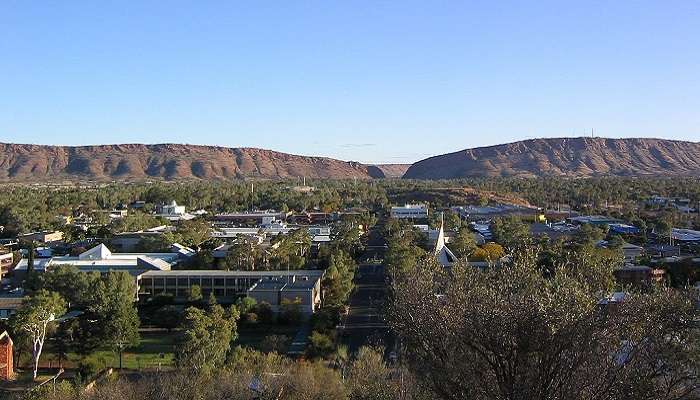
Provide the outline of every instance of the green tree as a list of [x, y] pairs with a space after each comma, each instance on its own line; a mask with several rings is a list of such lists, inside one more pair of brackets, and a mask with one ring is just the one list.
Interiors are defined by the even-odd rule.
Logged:
[[349, 373], [348, 383], [350, 394], [350, 399], [355, 400], [391, 400], [400, 398], [400, 388], [396, 381], [391, 378], [394, 371], [387, 366], [384, 361], [384, 353], [382, 348], [364, 346], [359, 349], [351, 365]]
[[274, 352], [280, 354], [286, 354], [289, 347], [290, 342], [290, 338], [285, 335], [280, 335], [272, 334], [266, 336], [263, 340], [260, 345], [260, 350], [266, 353]]
[[114, 225], [114, 230], [117, 232], [134, 232], [153, 228], [162, 225], [163, 221], [149, 214], [136, 211], [134, 212], [129, 212], [128, 215], [117, 220]]
[[197, 372], [211, 372], [215, 368], [222, 366], [230, 349], [230, 344], [237, 336], [237, 322], [239, 318], [239, 313], [233, 305], [227, 313], [220, 305], [214, 305], [207, 311], [192, 307], [186, 309], [182, 328], [183, 332], [182, 338], [176, 354], [176, 361], [179, 366], [189, 368]]
[[100, 317], [101, 336], [105, 343], [110, 345], [119, 355], [119, 368], [122, 369], [122, 355], [124, 350], [137, 345], [140, 339], [138, 330], [140, 323], [135, 303], [136, 286], [134, 280], [128, 273], [111, 271], [107, 274], [104, 284], [104, 289], [97, 298], [93, 308], [94, 313]]
[[191, 285], [190, 288], [187, 300], [190, 303], [198, 303], [202, 301], [203, 300], [203, 296], [201, 288], [199, 285]]
[[331, 240], [331, 245], [333, 250], [342, 250], [354, 256], [360, 253], [363, 249], [363, 245], [361, 239], [361, 232], [359, 228], [359, 223], [353, 220], [351, 221], [343, 221], [334, 225], [332, 229]]
[[297, 297], [292, 300], [286, 298], [282, 299], [280, 306], [281, 315], [280, 316], [280, 320], [285, 323], [290, 324], [297, 324], [301, 322], [302, 318], [301, 306], [302, 304], [301, 298]]
[[605, 232], [601, 229], [595, 226], [588, 224], [582, 224], [577, 232], [574, 237], [575, 242], [581, 245], [590, 246], [594, 245], [605, 237]]
[[474, 239], [474, 234], [466, 227], [462, 227], [458, 232], [452, 240], [450, 241], [449, 246], [450, 250], [452, 250], [457, 257], [461, 259], [465, 259], [471, 255], [477, 248], [476, 243]]
[[[691, 299], [678, 292], [663, 289], [649, 293], [630, 293], [624, 301], [613, 308], [601, 308], [599, 301], [608, 292], [602, 291], [599, 282], [607, 281], [609, 277], [595, 277], [574, 271], [577, 261], [559, 269], [553, 278], [545, 277], [536, 263], [538, 253], [530, 251], [514, 256], [514, 263], [483, 271], [457, 266], [450, 272], [428, 266], [413, 269], [393, 281], [393, 301], [389, 314], [390, 324], [398, 334], [405, 349], [405, 358], [414, 373], [442, 399], [581, 399], [604, 398], [627, 399], [681, 399], [697, 378], [697, 366], [688, 349], [697, 346], [697, 328], [691, 323], [695, 310]], [[610, 270], [600, 270], [599, 274], [612, 275]]]
[[12, 323], [16, 330], [26, 331], [31, 340], [32, 347], [33, 379], [37, 378], [38, 365], [44, 346], [45, 340], [53, 322], [66, 311], [65, 302], [58, 293], [41, 290], [30, 297], [23, 300], [22, 306], [19, 310], [13, 317]]
[[310, 357], [314, 358], [317, 357], [326, 357], [330, 356], [333, 352], [334, 348], [334, 343], [333, 338], [329, 335], [317, 331], [313, 331], [309, 339], [310, 341], [310, 345], [307, 351]]
[[254, 312], [257, 302], [254, 298], [246, 296], [238, 299], [236, 303], [237, 308], [242, 316], [250, 312]]
[[52, 291], [59, 293], [67, 302], [69, 308], [74, 307], [83, 308], [91, 304], [94, 296], [93, 288], [100, 279], [99, 272], [89, 273], [80, 272], [77, 267], [70, 265], [55, 265], [43, 274], [43, 288]]
[[356, 265], [354, 261], [348, 253], [341, 250], [331, 256], [330, 264], [324, 275], [322, 284], [325, 289], [324, 297], [323, 301], [324, 305], [335, 306], [341, 305], [345, 303], [353, 288], [353, 282]]
[[491, 228], [492, 230], [494, 241], [502, 245], [509, 253], [521, 247], [532, 244], [533, 239], [529, 229], [529, 226], [520, 219], [516, 217], [510, 217], [508, 218], [496, 218], [493, 223]]
[[210, 239], [211, 225], [206, 220], [200, 219], [192, 219], [194, 220], [184, 221], [179, 224], [175, 233], [173, 234], [165, 234], [169, 236], [173, 243], [178, 242], [181, 244], [196, 250], [199, 250], [200, 246], [206, 241]]
[[235, 240], [229, 247], [225, 258], [220, 261], [220, 268], [227, 270], [238, 270], [251, 271], [256, 270], [257, 263], [261, 256], [262, 252], [258, 245], [255, 243], [253, 238], [243, 236], [239, 236]]

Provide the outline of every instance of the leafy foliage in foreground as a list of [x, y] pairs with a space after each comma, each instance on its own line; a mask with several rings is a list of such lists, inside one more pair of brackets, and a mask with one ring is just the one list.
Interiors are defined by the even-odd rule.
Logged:
[[623, 302], [604, 307], [598, 304], [610, 288], [609, 269], [580, 271], [578, 262], [559, 265], [553, 277], [548, 277], [537, 264], [539, 254], [531, 250], [515, 256], [512, 263], [501, 268], [482, 271], [456, 266], [451, 274], [429, 262], [395, 277], [393, 286], [394, 300], [390, 315], [391, 325], [400, 335], [411, 370], [442, 399], [677, 399], [692, 398], [691, 391], [698, 386], [698, 330], [692, 323], [696, 312], [690, 298], [677, 291], [663, 288], [629, 294]]

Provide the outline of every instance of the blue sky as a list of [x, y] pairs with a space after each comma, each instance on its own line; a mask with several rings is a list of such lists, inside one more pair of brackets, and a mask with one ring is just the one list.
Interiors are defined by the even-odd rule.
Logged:
[[5, 0], [0, 3], [0, 142], [78, 145], [113, 143], [184, 143], [259, 147], [300, 154], [313, 154], [366, 162], [410, 162], [445, 152], [536, 137], [582, 136], [594, 128], [598, 137], [658, 137], [700, 141], [700, 1], [482, 1], [192, 1], [49, 1]]

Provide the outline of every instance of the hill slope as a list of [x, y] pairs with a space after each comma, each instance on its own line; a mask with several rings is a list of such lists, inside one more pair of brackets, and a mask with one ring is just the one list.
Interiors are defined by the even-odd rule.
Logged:
[[368, 170], [370, 174], [375, 178], [401, 178], [405, 173], [410, 166], [410, 164], [379, 164], [368, 166]]
[[0, 144], [0, 181], [45, 181], [54, 179], [83, 180], [134, 180], [158, 178], [167, 179], [215, 179], [260, 178], [276, 179], [293, 177], [326, 178], [371, 178], [368, 166], [359, 163], [342, 161], [321, 157], [308, 157], [252, 148], [229, 148], [209, 146], [170, 144], [157, 144], [153, 145], [133, 144], [72, 147], [14, 144]]
[[422, 179], [444, 179], [480, 176], [562, 176], [581, 177], [607, 175], [624, 176], [653, 175], [688, 175], [700, 173], [700, 143], [687, 142], [658, 139], [613, 139], [580, 137], [576, 138], [536, 139], [494, 146], [470, 149], [429, 158], [413, 164], [403, 178]]

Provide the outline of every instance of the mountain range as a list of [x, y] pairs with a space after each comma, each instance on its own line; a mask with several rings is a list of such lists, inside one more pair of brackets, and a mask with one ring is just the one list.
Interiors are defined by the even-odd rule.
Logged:
[[82, 146], [55, 146], [0, 143], [0, 182], [27, 182], [65, 180], [83, 180], [100, 181], [119, 180], [130, 181], [152, 179], [241, 179], [246, 178], [281, 179], [298, 177], [340, 179], [356, 178], [367, 179], [403, 177], [413, 179], [446, 179], [468, 177], [516, 176], [522, 177], [549, 176], [584, 177], [609, 175], [620, 176], [667, 175], [700, 175], [700, 143], [658, 139], [613, 139], [580, 137], [575, 138], [535, 139], [493, 146], [469, 149], [428, 158], [412, 165], [398, 164], [371, 165], [322, 157], [293, 155], [274, 151], [254, 148], [234, 148], [178, 144], [129, 144]]
[[700, 175], [700, 143], [660, 139], [635, 138], [631, 139], [618, 139], [579, 137], [571, 138], [534, 139], [505, 144], [464, 150], [448, 154], [431, 157], [413, 164], [405, 173], [404, 178], [419, 179], [447, 179], [469, 177], [515, 176], [522, 177], [549, 176], [584, 177], [599, 176]]
[[95, 180], [100, 181], [108, 180], [181, 179], [238, 179], [247, 178], [280, 179], [298, 177], [340, 179], [345, 178], [371, 179], [402, 175], [404, 171], [397, 171], [396, 166], [366, 165], [355, 162], [347, 162], [324, 157], [301, 156], [254, 148], [236, 148], [175, 144], [129, 144], [86, 146], [56, 146], [13, 144], [0, 144], [0, 180], [5, 181]]

